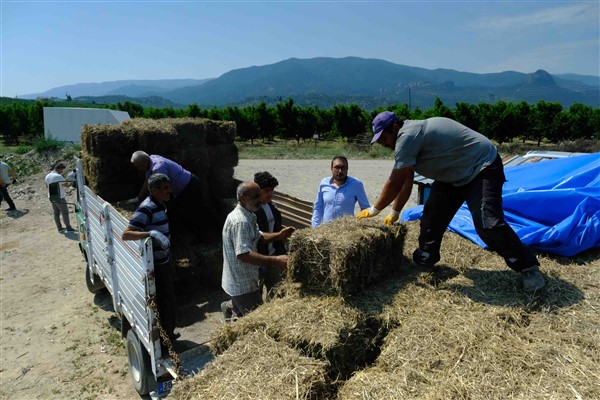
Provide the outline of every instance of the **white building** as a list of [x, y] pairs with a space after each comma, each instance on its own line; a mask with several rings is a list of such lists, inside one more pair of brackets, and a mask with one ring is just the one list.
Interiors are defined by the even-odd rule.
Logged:
[[43, 111], [44, 121], [44, 137], [66, 142], [81, 143], [81, 128], [87, 124], [118, 124], [123, 121], [130, 119], [129, 114], [124, 111], [118, 111], [106, 109], [85, 108], [44, 107]]

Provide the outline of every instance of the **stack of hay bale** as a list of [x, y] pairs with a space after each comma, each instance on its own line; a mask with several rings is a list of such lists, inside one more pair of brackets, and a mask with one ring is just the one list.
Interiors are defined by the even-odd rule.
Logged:
[[[131, 119], [116, 125], [85, 125], [82, 129], [82, 157], [85, 175], [90, 188], [108, 202], [115, 202], [133, 197], [138, 194], [144, 180], [144, 174], [136, 170], [130, 161], [133, 151], [142, 150], [149, 154], [157, 154], [177, 162], [198, 177], [204, 190], [198, 205], [211, 217], [203, 227], [207, 232], [201, 243], [186, 232], [174, 235], [173, 257], [177, 266], [187, 269], [179, 273], [183, 281], [199, 281], [212, 286], [220, 284], [222, 260], [220, 244], [220, 231], [225, 217], [231, 209], [235, 195], [234, 168], [238, 162], [238, 151], [234, 143], [236, 127], [234, 122], [192, 118], [154, 120], [148, 119]], [[186, 290], [193, 291], [196, 287], [192, 285]], [[199, 268], [187, 268], [200, 263]]]
[[132, 153], [137, 150], [142, 150], [149, 154], [161, 155], [178, 163], [197, 176], [207, 189], [202, 200], [208, 205], [217, 207], [221, 199], [233, 196], [234, 189], [233, 170], [238, 162], [238, 153], [234, 141], [236, 132], [235, 123], [227, 121], [214, 121], [206, 119], [181, 118], [156, 120], [146, 119], [131, 119], [116, 125], [85, 125], [82, 129], [82, 156], [84, 164], [84, 173], [89, 182], [89, 187], [107, 201], [113, 202], [136, 196], [143, 181], [143, 175], [134, 169], [130, 161]]
[[[287, 279], [280, 289], [280, 296], [237, 321], [221, 328], [211, 346], [218, 357], [198, 375], [182, 385], [174, 388], [173, 396], [177, 399], [263, 398], [277, 399], [298, 398], [330, 398], [335, 395], [340, 383], [351, 376], [353, 372], [371, 363], [380, 353], [379, 347], [388, 330], [379, 315], [383, 305], [369, 297], [364, 297], [364, 289], [380, 281], [399, 268], [406, 230], [402, 225], [386, 227], [379, 221], [357, 221], [353, 216], [332, 221], [317, 228], [297, 231], [291, 236]], [[252, 354], [251, 358], [261, 359], [262, 370], [259, 374], [254, 365], [245, 361], [248, 343], [257, 335], [266, 336], [273, 342], [263, 351]], [[299, 364], [294, 362], [283, 369], [277, 361], [282, 358], [281, 353], [294, 352], [308, 357]], [[300, 365], [314, 365], [317, 370], [300, 380], [289, 380]], [[280, 389], [266, 397], [261, 396], [265, 380]], [[236, 389], [235, 376], [252, 376], [243, 389]], [[323, 381], [329, 389], [325, 395], [322, 391]]]

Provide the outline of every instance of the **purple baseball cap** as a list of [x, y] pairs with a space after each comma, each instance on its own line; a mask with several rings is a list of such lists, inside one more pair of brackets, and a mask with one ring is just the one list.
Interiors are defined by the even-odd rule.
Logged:
[[373, 119], [372, 126], [373, 133], [374, 135], [371, 141], [371, 144], [375, 143], [379, 138], [382, 132], [389, 126], [393, 123], [399, 120], [395, 113], [388, 111], [384, 111], [380, 113]]

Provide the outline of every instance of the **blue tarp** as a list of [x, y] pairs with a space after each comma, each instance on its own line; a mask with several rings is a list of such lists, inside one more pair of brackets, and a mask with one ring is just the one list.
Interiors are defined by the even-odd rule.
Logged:
[[[588, 155], [542, 161], [505, 168], [505, 173], [507, 180], [503, 188], [503, 204], [506, 220], [513, 228], [524, 244], [538, 250], [565, 256], [571, 256], [591, 248], [600, 247], [600, 152]], [[464, 236], [482, 247], [486, 247], [475, 231], [470, 213], [465, 203], [461, 207], [449, 225], [449, 229]], [[416, 220], [421, 218], [423, 206], [417, 206], [402, 212], [402, 221]]]

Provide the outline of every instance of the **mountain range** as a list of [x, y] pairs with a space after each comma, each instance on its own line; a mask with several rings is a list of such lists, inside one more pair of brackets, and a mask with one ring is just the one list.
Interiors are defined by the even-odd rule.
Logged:
[[271, 105], [291, 97], [300, 106], [316, 106], [328, 108], [338, 104], [357, 104], [368, 110], [394, 103], [407, 103], [412, 107], [431, 108], [437, 96], [445, 104], [451, 107], [457, 102], [477, 103], [481, 102], [492, 103], [502, 100], [509, 102], [525, 101], [535, 103], [541, 100], [560, 102], [565, 108], [576, 102], [600, 108], [600, 77], [572, 74], [551, 75], [542, 69], [529, 74], [511, 71], [481, 74], [445, 69], [432, 70], [393, 63], [384, 60], [353, 57], [337, 58], [320, 57], [309, 59], [293, 58], [268, 65], [232, 70], [215, 79], [127, 80], [96, 83], [82, 83], [54, 88], [43, 93], [29, 95], [24, 98], [51, 97], [65, 98], [66, 94], [79, 101], [106, 103], [116, 97], [123, 101], [129, 100], [148, 106], [162, 107], [166, 106], [183, 107], [194, 103], [202, 107], [244, 106], [265, 102]]

